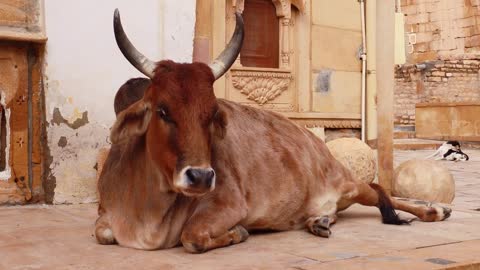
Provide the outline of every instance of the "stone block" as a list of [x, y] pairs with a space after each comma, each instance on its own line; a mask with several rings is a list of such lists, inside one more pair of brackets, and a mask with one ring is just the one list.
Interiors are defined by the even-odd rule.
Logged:
[[328, 26], [341, 29], [345, 29], [356, 30], [361, 31], [361, 21], [358, 3], [347, 0], [338, 0], [333, 2], [330, 0], [316, 0], [312, 2], [312, 20], [313, 24], [318, 25]]
[[[312, 111], [321, 112], [350, 113], [360, 113], [361, 109], [360, 94], [361, 76], [361, 72], [354, 72], [334, 71], [331, 76], [330, 85], [330, 91], [325, 93], [321, 92], [313, 92], [312, 97]], [[314, 73], [312, 76], [313, 80], [312, 84], [315, 90], [317, 82], [316, 78], [318, 73]]]
[[436, 71], [431, 73], [433, 74], [431, 75], [436, 76], [445, 76], [445, 72], [440, 71]]
[[438, 10], [434, 11], [429, 14], [429, 21], [432, 22], [437, 22], [446, 20], [444, 13]]
[[472, 26], [476, 24], [476, 18], [473, 16], [465, 18], [454, 20], [456, 27], [460, 28]]
[[425, 13], [421, 14], [417, 14], [406, 16], [405, 22], [409, 24], [412, 24], [425, 23], [429, 21], [429, 14]]
[[357, 52], [362, 43], [361, 32], [322, 26], [314, 25], [312, 27], [312, 69], [318, 69], [327, 68], [346, 71], [361, 71], [361, 62], [357, 57]]
[[428, 42], [432, 40], [433, 38], [433, 32], [421, 32], [416, 34], [416, 41], [417, 45], [419, 43]]
[[476, 35], [474, 36], [473, 36], [465, 38], [465, 47], [473, 47], [480, 46], [480, 35]]
[[429, 76], [428, 81], [433, 82], [440, 82], [441, 81], [441, 77], [430, 77]]
[[418, 9], [418, 6], [416, 5], [409, 5], [407, 6], [401, 7], [401, 12], [409, 16], [412, 15], [416, 14]]
[[414, 44], [414, 50], [417, 52], [427, 52], [429, 49], [429, 43], [427, 42], [424, 42], [420, 43]]

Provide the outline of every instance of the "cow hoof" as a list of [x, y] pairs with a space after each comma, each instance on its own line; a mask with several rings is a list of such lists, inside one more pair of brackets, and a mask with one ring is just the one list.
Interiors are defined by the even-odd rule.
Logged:
[[431, 206], [426, 210], [425, 214], [421, 219], [422, 221], [427, 222], [431, 222], [442, 221], [450, 217], [452, 211], [450, 208], [438, 206]]
[[316, 219], [313, 223], [311, 227], [311, 232], [315, 235], [322, 237], [329, 238], [331, 234], [331, 232], [329, 228], [330, 226], [331, 221], [329, 217], [328, 216], [324, 216]]
[[113, 235], [112, 229], [103, 227], [98, 227], [95, 232], [95, 235], [98, 243], [104, 245], [111, 245], [116, 243], [116, 241]]
[[249, 233], [248, 232], [244, 227], [240, 225], [237, 225], [231, 229], [230, 232], [232, 236], [232, 244], [236, 244], [242, 242], [244, 242], [249, 237]]
[[438, 221], [442, 221], [450, 217], [452, 210], [450, 208], [444, 207], [434, 207], [437, 213], [437, 215]]

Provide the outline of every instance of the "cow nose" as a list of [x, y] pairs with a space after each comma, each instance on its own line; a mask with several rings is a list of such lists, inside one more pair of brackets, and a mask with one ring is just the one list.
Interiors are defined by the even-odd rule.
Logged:
[[212, 185], [215, 174], [214, 170], [211, 168], [206, 169], [200, 168], [191, 168], [186, 171], [186, 175], [191, 185], [195, 187], [201, 187], [210, 188]]

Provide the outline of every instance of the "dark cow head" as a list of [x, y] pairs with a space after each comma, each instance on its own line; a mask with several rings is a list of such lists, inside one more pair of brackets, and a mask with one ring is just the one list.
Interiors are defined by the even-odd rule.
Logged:
[[148, 59], [137, 50], [128, 39], [122, 27], [117, 9], [114, 16], [114, 27], [117, 44], [128, 61], [140, 71], [151, 79], [151, 84], [145, 91], [143, 97], [121, 112], [118, 116], [111, 133], [111, 139], [113, 143], [121, 143], [135, 137], [144, 136], [148, 158], [154, 162], [155, 166], [167, 182], [172, 190], [191, 196], [203, 194], [214, 189], [215, 185], [215, 172], [211, 166], [211, 145], [213, 136], [224, 136], [226, 121], [224, 114], [219, 109], [213, 89], [213, 82], [223, 75], [234, 62], [240, 51], [243, 38], [243, 21], [240, 15], [236, 13], [236, 26], [235, 31], [227, 47], [214, 62], [208, 65], [202, 63], [182, 64], [167, 60], [158, 62], [154, 62]]

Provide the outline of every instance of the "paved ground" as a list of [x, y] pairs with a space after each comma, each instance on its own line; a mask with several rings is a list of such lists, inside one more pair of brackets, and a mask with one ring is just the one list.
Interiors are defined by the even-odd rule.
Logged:
[[[141, 251], [113, 246], [101, 246], [96, 244], [93, 235], [93, 223], [96, 217], [96, 205], [4, 207], [0, 209], [0, 269], [195, 269], [439, 269], [443, 268], [456, 269], [480, 269], [480, 256], [480, 211], [473, 210], [480, 208], [480, 150], [467, 151], [471, 158], [470, 162], [462, 163], [444, 162], [456, 177], [457, 191], [453, 207], [454, 211], [448, 221], [437, 223], [427, 223], [415, 222], [409, 226], [382, 225], [378, 211], [374, 208], [355, 206], [340, 214], [339, 222], [333, 228], [333, 236], [329, 239], [319, 238], [302, 231], [262, 234], [253, 235], [244, 243], [234, 246], [215, 250], [199, 255], [188, 254], [181, 248], [159, 251]], [[396, 153], [396, 163], [415, 157], [424, 157], [433, 151], [401, 151]]]

